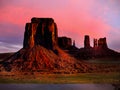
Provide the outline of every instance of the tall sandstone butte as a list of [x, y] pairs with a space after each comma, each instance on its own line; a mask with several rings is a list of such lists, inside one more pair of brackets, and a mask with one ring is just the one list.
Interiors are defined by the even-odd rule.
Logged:
[[101, 48], [108, 48], [106, 40], [106, 37], [102, 38], [101, 37], [98, 41], [98, 47]]
[[99, 40], [96, 39], [95, 38], [93, 42], [94, 48], [98, 48], [105, 49], [106, 48], [107, 49], [108, 48], [107, 44], [106, 37], [102, 38], [97, 39]]
[[36, 45], [41, 45], [49, 49], [55, 49], [55, 48], [57, 44], [58, 35], [57, 26], [53, 19], [51, 18], [35, 18], [35, 17], [31, 19], [31, 23], [27, 23], [25, 29], [24, 40], [23, 44], [23, 48], [31, 48], [35, 46]]
[[95, 49], [98, 45], [97, 41], [99, 40], [95, 39], [94, 39], [93, 44]]
[[85, 35], [84, 42], [84, 48], [90, 48], [90, 40], [89, 35]]

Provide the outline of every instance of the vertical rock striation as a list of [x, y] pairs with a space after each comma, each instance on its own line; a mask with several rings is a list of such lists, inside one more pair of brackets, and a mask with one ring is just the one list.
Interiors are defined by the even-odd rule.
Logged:
[[49, 49], [55, 49], [55, 48], [57, 44], [58, 35], [57, 26], [53, 19], [51, 18], [32, 18], [31, 21], [31, 23], [27, 23], [26, 25], [24, 37], [23, 48], [31, 48], [35, 46], [36, 45], [41, 45]]
[[38, 23], [27, 23], [25, 27], [24, 40], [23, 44], [23, 48], [32, 48], [35, 44], [36, 33], [38, 25]]

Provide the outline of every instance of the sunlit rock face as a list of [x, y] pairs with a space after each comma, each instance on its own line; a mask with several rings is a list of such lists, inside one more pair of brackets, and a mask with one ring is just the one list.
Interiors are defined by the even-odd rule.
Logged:
[[36, 33], [38, 25], [38, 23], [27, 23], [25, 28], [24, 39], [23, 47], [25, 48], [29, 47], [27, 48], [32, 48], [35, 44]]
[[53, 19], [51, 18], [32, 18], [31, 21], [31, 23], [26, 23], [25, 31], [24, 36], [23, 48], [31, 48], [35, 46], [36, 45], [41, 45], [49, 49], [54, 49], [56, 47], [57, 43], [58, 35], [57, 26]]

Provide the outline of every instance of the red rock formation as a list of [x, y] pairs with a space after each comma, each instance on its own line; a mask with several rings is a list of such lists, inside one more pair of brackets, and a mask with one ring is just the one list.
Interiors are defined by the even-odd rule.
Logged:
[[[75, 41], [72, 47], [72, 42], [71, 38], [63, 37], [59, 37], [58, 39], [58, 35], [57, 26], [52, 18], [32, 18], [31, 21], [31, 23], [27, 23], [25, 29], [24, 40], [23, 44], [23, 48], [17, 52], [1, 62], [0, 63], [0, 71], [4, 70], [7, 71], [29, 71], [29, 72], [32, 71], [54, 73], [71, 73], [86, 72], [90, 72], [95, 68], [90, 65], [86, 63], [81, 61], [74, 58], [75, 57], [81, 58], [82, 57], [86, 59], [88, 59], [94, 56], [93, 53], [93, 49], [94, 48], [90, 47], [90, 43], [89, 36], [87, 35], [85, 36], [84, 45], [85, 48], [79, 49], [75, 47]], [[94, 52], [100, 52], [96, 55], [100, 55], [102, 57], [106, 55], [108, 55], [110, 56], [114, 54], [116, 55], [116, 52], [114, 52], [111, 50], [107, 49], [103, 49], [99, 48], [100, 49]], [[103, 39], [99, 39], [98, 43], [98, 47], [107, 47], [106, 38], [101, 38]], [[72, 56], [68, 54], [69, 51], [74, 57], [71, 57]], [[63, 50], [58, 47], [58, 45], [62, 48], [67, 50]]]
[[0, 70], [11, 71], [15, 72], [18, 71], [22, 72], [25, 71], [31, 72], [32, 71], [53, 73], [68, 73], [85, 72], [89, 72], [91, 67], [85, 63], [78, 61], [74, 58], [58, 47], [57, 41], [59, 42], [59, 46], [64, 47], [62, 48], [67, 48], [71, 46], [72, 46], [72, 42], [71, 38], [63, 37], [62, 37], [58, 39], [58, 35], [57, 26], [52, 18], [32, 18], [31, 21], [31, 23], [27, 23], [25, 29], [24, 40], [23, 44], [23, 48], [5, 60], [1, 62], [0, 63]]
[[99, 40], [95, 39], [94, 40], [94, 44], [93, 42], [94, 48], [98, 48], [97, 47], [102, 49], [107, 48], [108, 48], [106, 40], [106, 38], [99, 38]]
[[96, 39], [95, 38], [93, 43], [94, 47], [97, 47], [98, 45], [98, 40]]
[[31, 48], [36, 45], [42, 45], [47, 48], [50, 49], [55, 49], [56, 45], [57, 45], [57, 41], [58, 35], [57, 26], [53, 19], [51, 18], [32, 18], [31, 21], [31, 23], [27, 23], [26, 26], [25, 30], [24, 39], [23, 47], [26, 48]]
[[64, 48], [62, 49], [66, 49], [70, 47], [71, 45], [72, 47], [72, 42], [71, 38], [65, 37], [59, 37], [58, 39], [58, 43], [59, 47]]
[[79, 59], [87, 59], [94, 58], [109, 57], [118, 57], [120, 54], [119, 53], [114, 51], [114, 50], [108, 48], [106, 38], [105, 37], [103, 38], [98, 39], [100, 40], [94, 39], [93, 43], [94, 41], [93, 46], [94, 47], [90, 47], [90, 44], [89, 37], [87, 34], [85, 37], [84, 44], [84, 48], [80, 48], [78, 52], [77, 50], [78, 53], [74, 54], [76, 55], [72, 54]]
[[36, 30], [37, 32], [38, 23], [27, 23], [25, 28], [24, 39], [23, 47], [25, 48], [29, 47], [27, 48], [32, 48], [35, 44]]
[[106, 38], [100, 38], [98, 41], [98, 47], [101, 48], [108, 48], [106, 40]]
[[84, 48], [90, 48], [90, 40], [88, 35], [85, 35], [84, 42]]

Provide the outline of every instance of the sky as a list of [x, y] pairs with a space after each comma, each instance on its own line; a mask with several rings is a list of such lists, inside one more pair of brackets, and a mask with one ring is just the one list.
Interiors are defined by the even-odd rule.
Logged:
[[52, 17], [57, 24], [59, 37], [60, 36], [64, 36], [71, 37], [73, 41], [74, 39], [76, 42], [76, 46], [79, 48], [83, 47], [84, 35], [90, 35], [91, 45], [92, 47], [93, 45], [93, 38], [101, 38], [106, 37], [107, 39], [108, 47], [117, 51], [120, 52], [120, 0], [0, 0], [0, 53], [7, 52], [13, 52], [17, 51], [21, 48], [22, 48], [25, 28], [25, 24], [30, 21], [32, 17]]

